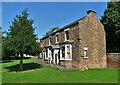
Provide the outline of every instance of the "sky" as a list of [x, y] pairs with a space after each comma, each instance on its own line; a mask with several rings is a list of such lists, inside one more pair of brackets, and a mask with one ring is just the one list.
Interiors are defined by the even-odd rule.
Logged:
[[10, 22], [12, 22], [16, 15], [22, 14], [21, 13], [24, 9], [28, 8], [29, 15], [29, 19], [33, 19], [34, 21], [33, 27], [37, 27], [35, 29], [35, 34], [37, 34], [39, 39], [47, 32], [52, 28], [57, 27], [57, 26], [61, 28], [62, 27], [70, 23], [87, 15], [87, 10], [93, 10], [97, 12], [97, 17], [100, 19], [104, 12], [104, 11], [107, 7], [107, 2], [2, 2], [2, 26], [3, 30], [1, 31], [8, 31], [10, 24], [11, 26]]

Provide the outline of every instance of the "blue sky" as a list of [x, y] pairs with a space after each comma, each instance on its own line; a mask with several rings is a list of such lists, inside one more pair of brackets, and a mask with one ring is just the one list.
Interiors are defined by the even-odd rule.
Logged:
[[74, 21], [87, 15], [86, 11], [90, 9], [96, 11], [97, 13], [97, 17], [100, 19], [104, 12], [107, 6], [107, 2], [3, 2], [2, 5], [2, 23], [3, 31], [8, 31], [10, 24], [9, 22], [11, 22], [15, 16], [21, 13], [24, 9], [28, 8], [28, 11], [30, 14], [29, 18], [34, 19], [34, 25], [32, 26], [36, 27], [35, 32], [37, 35], [38, 33], [38, 38], [40, 38], [48, 31], [52, 28], [57, 26], [62, 27]]

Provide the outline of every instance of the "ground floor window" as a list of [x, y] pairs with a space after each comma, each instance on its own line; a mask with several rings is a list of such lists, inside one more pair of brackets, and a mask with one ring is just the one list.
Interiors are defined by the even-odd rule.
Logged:
[[67, 60], [71, 60], [72, 58], [72, 45], [70, 44], [63, 44], [65, 45], [61, 45], [60, 50], [61, 51], [60, 54], [60, 59], [63, 60], [61, 59], [65, 60], [63, 59]]
[[65, 58], [65, 46], [63, 46], [62, 49], [62, 58]]
[[70, 46], [67, 46], [67, 57], [70, 58]]
[[48, 49], [46, 49], [46, 60], [48, 57]]

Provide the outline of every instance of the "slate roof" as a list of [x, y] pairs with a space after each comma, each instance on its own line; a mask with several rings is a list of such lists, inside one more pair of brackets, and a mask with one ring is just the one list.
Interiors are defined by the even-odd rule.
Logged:
[[87, 16], [83, 17], [67, 25], [66, 25], [63, 27], [54, 32], [51, 33], [41, 38], [42, 39], [44, 39], [50, 36], [50, 35], [54, 35], [53, 34], [61, 31], [69, 27], [70, 26], [75, 25], [73, 24], [79, 23], [77, 22], [85, 18]]

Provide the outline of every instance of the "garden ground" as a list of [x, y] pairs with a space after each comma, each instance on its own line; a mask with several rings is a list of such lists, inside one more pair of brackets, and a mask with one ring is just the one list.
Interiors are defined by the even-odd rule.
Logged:
[[2, 83], [118, 83], [118, 71], [119, 70], [110, 68], [98, 69], [92, 69], [84, 71], [74, 70], [76, 71], [65, 71], [54, 68], [47, 66], [43, 66], [39, 64], [38, 65], [38, 60], [36, 58], [33, 58], [29, 59], [25, 59], [24, 62], [24, 71], [19, 71], [19, 60], [6, 61], [2, 62]]

